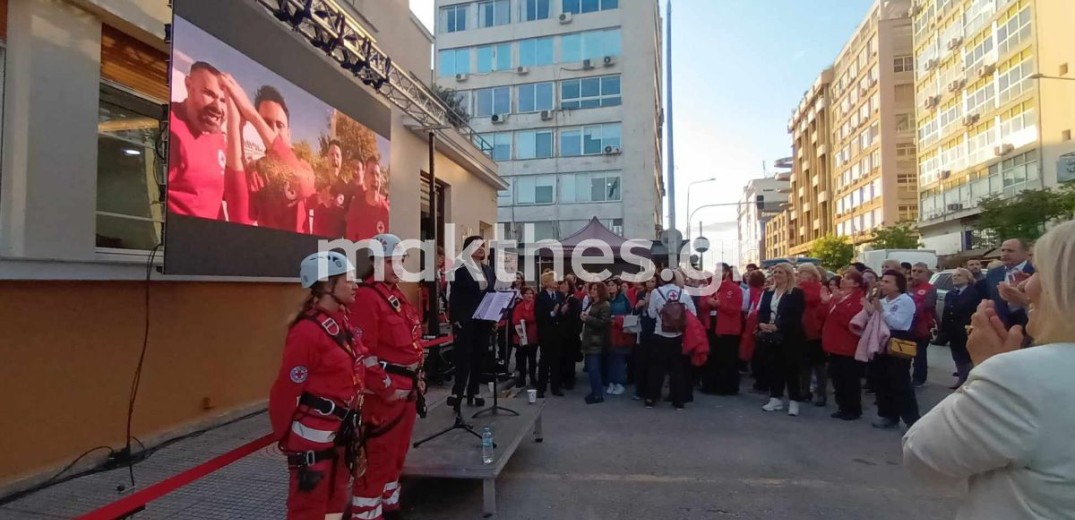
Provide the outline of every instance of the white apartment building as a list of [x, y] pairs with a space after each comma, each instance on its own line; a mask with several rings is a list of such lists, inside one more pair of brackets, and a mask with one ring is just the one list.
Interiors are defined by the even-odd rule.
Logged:
[[778, 173], [773, 177], [754, 179], [748, 182], [743, 190], [743, 196], [738, 207], [739, 266], [742, 267], [752, 263], [760, 265], [766, 251], [765, 236], [765, 228], [768, 221], [781, 211], [788, 202], [790, 190], [790, 173]]
[[654, 239], [661, 228], [663, 187], [662, 176], [661, 30], [658, 0], [437, 0], [435, 83], [456, 90], [471, 117], [470, 125], [490, 144], [501, 176], [511, 184], [498, 197], [498, 221], [509, 224], [508, 235], [522, 239], [522, 224], [534, 224], [534, 239], [566, 237], [583, 228], [594, 216], [615, 232], [629, 238]]

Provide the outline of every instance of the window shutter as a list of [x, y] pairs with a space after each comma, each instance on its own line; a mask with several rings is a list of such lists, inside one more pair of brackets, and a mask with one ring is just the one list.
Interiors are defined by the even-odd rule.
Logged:
[[169, 101], [168, 71], [168, 55], [108, 25], [103, 25], [101, 44], [101, 78], [124, 86], [140, 94], [162, 101]]

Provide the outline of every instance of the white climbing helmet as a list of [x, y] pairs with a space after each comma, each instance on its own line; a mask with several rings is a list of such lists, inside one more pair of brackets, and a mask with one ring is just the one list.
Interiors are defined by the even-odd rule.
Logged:
[[321, 251], [307, 256], [300, 264], [300, 280], [303, 288], [311, 288], [316, 282], [326, 281], [330, 278], [341, 274], [354, 273], [355, 267], [343, 254], [333, 251]]
[[379, 251], [374, 247], [370, 249], [372, 257], [381, 258], [389, 257], [396, 258], [405, 256], [405, 251], [400, 247], [401, 239], [396, 235], [388, 233], [374, 235], [373, 240], [379, 243], [381, 247]]

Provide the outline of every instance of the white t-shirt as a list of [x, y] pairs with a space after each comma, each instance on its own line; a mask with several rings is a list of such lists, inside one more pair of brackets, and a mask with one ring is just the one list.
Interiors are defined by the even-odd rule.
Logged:
[[656, 319], [656, 324], [654, 334], [669, 338], [681, 337], [682, 333], [663, 332], [660, 312], [664, 305], [670, 300], [678, 298], [679, 302], [684, 304], [685, 308], [691, 313], [697, 315], [697, 310], [690, 295], [674, 285], [667, 285], [653, 290], [654, 297], [650, 298], [649, 305], [647, 311], [650, 316]]

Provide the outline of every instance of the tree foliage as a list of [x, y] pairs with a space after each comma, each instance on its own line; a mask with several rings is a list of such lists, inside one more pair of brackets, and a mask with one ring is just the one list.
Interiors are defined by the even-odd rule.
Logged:
[[978, 232], [975, 247], [990, 247], [998, 245], [1000, 241], [1012, 238], [1020, 238], [1033, 242], [1045, 233], [1049, 224], [1056, 221], [1071, 219], [1075, 211], [1075, 184], [1067, 184], [1056, 190], [1042, 189], [1024, 190], [1014, 197], [1006, 198], [996, 195], [983, 199], [980, 203], [981, 212], [975, 225]]
[[874, 228], [871, 232], [871, 236], [867, 243], [872, 245], [876, 249], [917, 249], [920, 245], [919, 241], [920, 235], [914, 222], [906, 221], [901, 221], [892, 226]]
[[431, 88], [434, 95], [438, 98], [447, 106], [449, 122], [454, 126], [459, 127], [469, 123], [471, 116], [467, 111], [463, 103], [463, 98], [459, 95], [457, 90], [449, 87], [445, 87], [434, 83]]
[[854, 247], [846, 237], [838, 237], [830, 234], [815, 240], [811, 246], [810, 251], [810, 255], [820, 260], [822, 266], [829, 270], [836, 271], [848, 265], [852, 260], [854, 256]]

